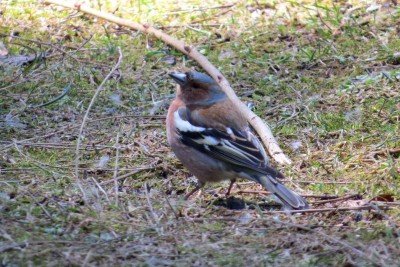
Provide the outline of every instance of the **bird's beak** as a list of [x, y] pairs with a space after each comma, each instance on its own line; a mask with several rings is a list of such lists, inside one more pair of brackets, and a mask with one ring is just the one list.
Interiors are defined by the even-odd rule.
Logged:
[[176, 82], [180, 85], [184, 85], [187, 81], [187, 77], [185, 73], [169, 73], [169, 76], [173, 78], [175, 81]]

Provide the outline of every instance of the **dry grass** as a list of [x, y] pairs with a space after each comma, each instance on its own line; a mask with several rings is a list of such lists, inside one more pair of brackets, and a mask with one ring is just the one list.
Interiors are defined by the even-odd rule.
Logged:
[[[108, 1], [93, 3], [94, 7], [137, 21], [148, 21], [164, 29], [168, 33], [193, 44], [226, 74], [239, 96], [254, 106], [254, 110], [271, 125], [280, 142], [293, 161], [290, 167], [277, 166], [286, 174], [288, 185], [308, 198], [314, 208], [326, 209], [318, 212], [291, 215], [279, 212], [279, 206], [255, 184], [243, 181], [234, 188], [233, 197], [225, 198], [226, 183], [208, 185], [199, 197], [185, 202], [182, 198], [196, 182], [173, 155], [166, 142], [164, 118], [168, 104], [174, 96], [174, 85], [165, 75], [173, 69], [197, 66], [194, 62], [155, 39], [82, 14], [52, 6], [43, 6], [34, 2], [8, 2], [0, 3], [2, 24], [0, 43], [8, 52], [7, 63], [0, 57], [0, 265], [10, 266], [27, 265], [52, 265], [222, 266], [397, 266], [400, 259], [399, 225], [400, 133], [399, 8], [388, 3], [375, 10], [372, 4], [358, 6], [350, 1], [335, 5], [328, 1], [291, 3], [278, 0], [272, 5], [240, 2], [230, 6], [213, 1], [185, 1], [178, 7], [171, 2], [122, 1], [119, 8]], [[79, 132], [87, 108], [96, 90], [119, 60], [118, 46], [123, 56], [121, 65], [104, 84], [90, 111], [81, 136]], [[75, 162], [78, 139], [80, 143], [77, 180]], [[65, 90], [67, 94], [52, 104], [36, 107], [60, 96]], [[31, 60], [21, 59], [20, 55], [29, 55]]]

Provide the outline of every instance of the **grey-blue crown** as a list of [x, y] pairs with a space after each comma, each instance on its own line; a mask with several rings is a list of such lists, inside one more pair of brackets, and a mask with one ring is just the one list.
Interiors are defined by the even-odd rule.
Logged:
[[206, 74], [202, 73], [193, 70], [190, 72], [191, 78], [190, 76], [191, 80], [198, 81], [204, 83], [211, 84], [215, 84], [216, 82], [211, 77]]

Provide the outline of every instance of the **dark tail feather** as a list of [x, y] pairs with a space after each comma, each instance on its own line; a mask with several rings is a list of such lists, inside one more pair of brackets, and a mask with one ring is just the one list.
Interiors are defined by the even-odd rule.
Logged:
[[305, 199], [294, 192], [275, 179], [269, 176], [262, 176], [257, 179], [267, 190], [271, 192], [279, 198], [282, 202], [285, 207], [285, 209], [296, 210], [308, 209], [309, 205]]

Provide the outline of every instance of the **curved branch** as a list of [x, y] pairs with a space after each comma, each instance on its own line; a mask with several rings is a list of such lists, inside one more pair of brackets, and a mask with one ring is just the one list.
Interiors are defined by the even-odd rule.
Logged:
[[196, 61], [202, 66], [204, 70], [212, 76], [219, 84], [224, 91], [245, 116], [248, 121], [257, 132], [265, 145], [270, 155], [278, 162], [282, 164], [290, 164], [291, 160], [283, 153], [272, 133], [269, 127], [264, 123], [262, 119], [252, 112], [236, 95], [226, 79], [215, 66], [210, 63], [207, 58], [200, 53], [193, 47], [168, 35], [146, 23], [141, 24], [129, 21], [108, 13], [103, 12], [81, 4], [58, 0], [44, 0], [44, 3], [50, 4], [54, 4], [73, 9], [78, 10], [83, 12], [129, 28], [150, 34], [162, 40]]

